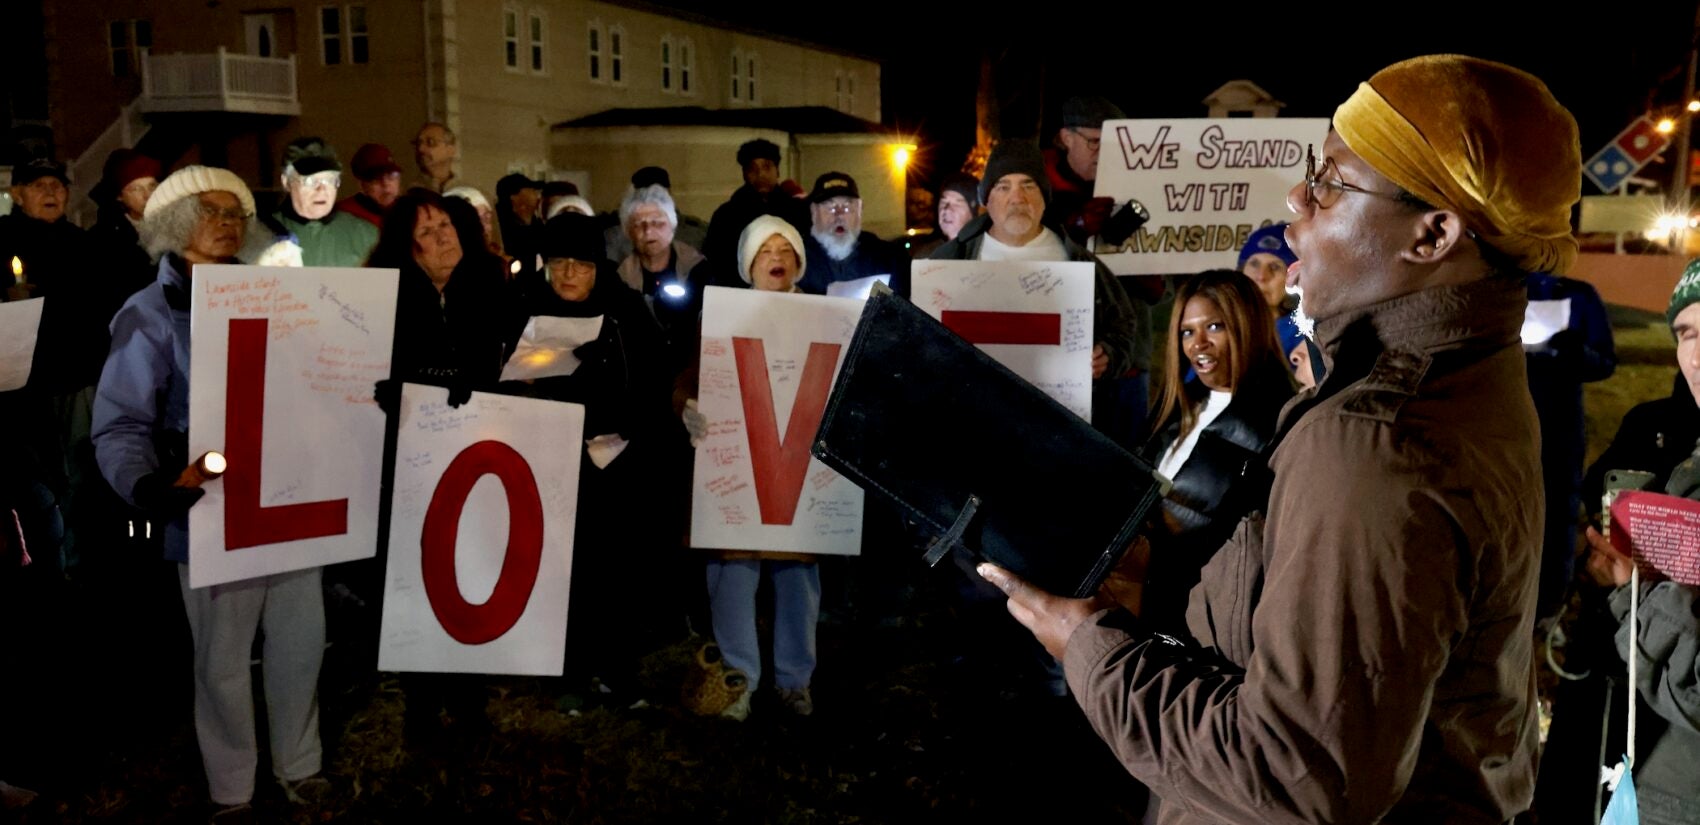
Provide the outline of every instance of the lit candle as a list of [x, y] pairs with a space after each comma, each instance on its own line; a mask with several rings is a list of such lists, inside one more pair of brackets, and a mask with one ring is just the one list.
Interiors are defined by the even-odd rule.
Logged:
[[24, 268], [20, 258], [18, 256], [14, 256], [11, 261], [11, 269], [16, 281], [16, 286], [27, 286], [27, 281], [24, 274]]
[[227, 468], [226, 458], [216, 450], [205, 453], [192, 464], [185, 468], [174, 486], [181, 487], [200, 487], [205, 483], [221, 476]]

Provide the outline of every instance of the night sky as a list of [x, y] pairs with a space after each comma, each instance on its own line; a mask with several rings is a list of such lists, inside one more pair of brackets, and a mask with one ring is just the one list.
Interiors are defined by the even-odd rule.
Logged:
[[1426, 53], [1455, 52], [1508, 62], [1542, 77], [1580, 122], [1584, 158], [1596, 151], [1650, 105], [1674, 112], [1681, 106], [1687, 43], [1694, 28], [1695, 4], [1681, 1], [1578, 4], [1579, 13], [1560, 13], [1561, 3], [1404, 3], [1317, 4], [1127, 3], [963, 4], [905, 13], [917, 5], [876, 0], [805, 7], [768, 0], [748, 0], [709, 12], [702, 4], [671, 4], [732, 24], [803, 38], [879, 58], [883, 63], [882, 108], [886, 122], [922, 136], [923, 160], [954, 169], [971, 145], [979, 56], [985, 52], [1011, 64], [1030, 94], [1041, 96], [1046, 130], [1054, 130], [1057, 105], [1072, 93], [1100, 93], [1117, 103], [1130, 117], [1203, 117], [1202, 98], [1230, 79], [1249, 78], [1289, 105], [1282, 115], [1325, 117], [1374, 71], [1399, 59]]

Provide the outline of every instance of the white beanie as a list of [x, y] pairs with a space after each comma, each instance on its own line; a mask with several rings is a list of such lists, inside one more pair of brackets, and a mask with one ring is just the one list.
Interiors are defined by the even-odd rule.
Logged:
[[443, 192], [443, 196], [459, 198], [468, 202], [477, 208], [490, 209], [491, 205], [486, 197], [477, 188], [470, 186], [455, 186]]
[[559, 196], [548, 208], [545, 220], [551, 219], [570, 209], [588, 216], [595, 216], [595, 211], [586, 199], [578, 195]]
[[806, 259], [804, 243], [798, 231], [786, 220], [770, 215], [762, 215], [748, 224], [740, 236], [739, 247], [738, 272], [747, 284], [753, 284], [750, 268], [761, 248], [772, 236], [779, 235], [789, 242], [796, 253], [799, 262], [797, 280], [801, 280], [806, 270]]
[[152, 217], [160, 211], [181, 199], [206, 192], [221, 191], [229, 192], [238, 198], [244, 211], [251, 215], [255, 213], [255, 202], [249, 189], [240, 177], [227, 169], [194, 165], [177, 170], [161, 182], [148, 199], [144, 208], [144, 219]]

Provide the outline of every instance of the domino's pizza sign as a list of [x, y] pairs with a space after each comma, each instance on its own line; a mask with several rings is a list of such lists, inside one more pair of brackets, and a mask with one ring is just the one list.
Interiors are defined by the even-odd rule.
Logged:
[[1584, 174], [1603, 191], [1609, 193], [1618, 189], [1625, 181], [1666, 147], [1669, 142], [1666, 136], [1658, 132], [1656, 125], [1650, 118], [1642, 117], [1634, 122], [1605, 147], [1586, 162], [1583, 169]]

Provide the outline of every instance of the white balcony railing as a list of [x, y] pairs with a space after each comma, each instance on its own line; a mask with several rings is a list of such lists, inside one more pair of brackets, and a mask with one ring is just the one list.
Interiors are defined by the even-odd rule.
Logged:
[[216, 111], [298, 116], [301, 109], [296, 89], [296, 58], [265, 58], [229, 53], [222, 47], [212, 54], [145, 54], [143, 61], [143, 89], [140, 102], [147, 112], [179, 112]]

